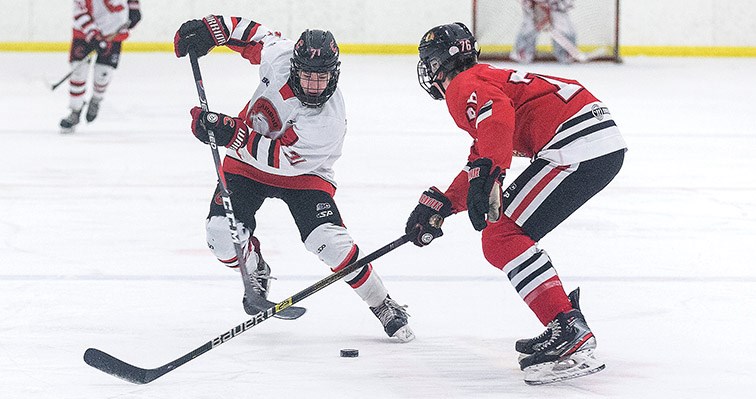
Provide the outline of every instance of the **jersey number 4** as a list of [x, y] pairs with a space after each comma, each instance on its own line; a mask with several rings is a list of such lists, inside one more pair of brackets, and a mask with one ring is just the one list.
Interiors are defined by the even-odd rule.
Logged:
[[565, 82], [552, 78], [546, 76], [518, 71], [513, 71], [509, 77], [509, 81], [515, 83], [523, 83], [528, 84], [537, 78], [545, 81], [557, 87], [558, 90], [555, 94], [561, 98], [564, 102], [568, 102], [573, 96], [583, 89], [581, 85]]

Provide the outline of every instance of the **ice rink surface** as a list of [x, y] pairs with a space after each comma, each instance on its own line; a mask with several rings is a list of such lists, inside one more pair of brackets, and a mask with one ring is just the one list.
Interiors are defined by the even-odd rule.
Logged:
[[[607, 363], [606, 370], [592, 376], [541, 387], [527, 386], [517, 365], [514, 340], [539, 334], [543, 329], [501, 272], [487, 264], [481, 253], [479, 237], [464, 214], [451, 217], [444, 226], [445, 235], [426, 249], [406, 244], [373, 264], [395, 299], [408, 306], [417, 340], [403, 345], [389, 341], [374, 316], [345, 283], [338, 282], [300, 303], [310, 311], [297, 321], [269, 320], [146, 386], [132, 385], [89, 367], [81, 359], [86, 348], [95, 347], [141, 367], [157, 367], [179, 357], [247, 319], [240, 305], [241, 279], [216, 261], [204, 244], [204, 220], [216, 179], [210, 151], [189, 133], [189, 108], [198, 103], [188, 60], [165, 53], [124, 53], [97, 120], [67, 137], [58, 133], [58, 122], [67, 112], [67, 86], [52, 93], [48, 87], [68, 70], [66, 53], [0, 53], [0, 338], [0, 395], [4, 398], [548, 398], [744, 398], [756, 391], [756, 348], [753, 337], [756, 309], [756, 274], [752, 249], [756, 242], [756, 180], [754, 176], [756, 59], [629, 58], [622, 64], [559, 65], [534, 63], [522, 70], [578, 79], [609, 106], [630, 148], [617, 180], [539, 243], [549, 254], [567, 289], [581, 286], [583, 310], [598, 340], [597, 356]], [[336, 166], [339, 189], [335, 197], [353, 237], [367, 253], [399, 237], [420, 193], [433, 184], [445, 189], [464, 164], [470, 142], [467, 135], [455, 127], [442, 102], [434, 102], [417, 86], [414, 56], [344, 56], [340, 84], [347, 103], [349, 130], [343, 156]], [[269, 200], [259, 214], [258, 235], [273, 272], [272, 299], [282, 300], [326, 276], [330, 271], [304, 248], [284, 204]], [[254, 90], [258, 69], [234, 54], [212, 54], [200, 60], [211, 110], [237, 114]], [[359, 348], [359, 358], [339, 358], [341, 348]], [[528, 164], [520, 158], [507, 176], [511, 179]]]

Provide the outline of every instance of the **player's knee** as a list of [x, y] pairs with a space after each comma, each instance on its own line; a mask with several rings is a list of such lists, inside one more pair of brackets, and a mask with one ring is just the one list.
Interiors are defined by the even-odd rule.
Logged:
[[356, 247], [346, 228], [330, 223], [325, 223], [317, 227], [305, 238], [304, 243], [307, 250], [315, 254], [326, 264], [332, 268], [337, 267], [349, 257]]
[[94, 67], [94, 83], [97, 85], [106, 85], [110, 82], [113, 72], [115, 68], [110, 65], [96, 63]]
[[89, 73], [89, 68], [79, 67], [79, 63], [84, 61], [75, 61], [71, 63], [72, 73], [70, 79], [73, 82], [78, 82], [82, 83], [82, 87], [84, 87], [84, 83], [86, 83]]
[[[208, 246], [216, 257], [224, 264], [230, 267], [234, 267], [238, 265], [236, 253], [229, 228], [229, 223], [227, 217], [213, 216], [206, 221], [206, 237]], [[241, 243], [246, 243], [249, 237], [249, 232], [240, 221], [237, 225], [237, 229]]]
[[534, 241], [524, 234], [499, 235], [487, 235], [484, 229], [482, 244], [483, 254], [487, 261], [496, 268], [501, 269], [535, 245]]

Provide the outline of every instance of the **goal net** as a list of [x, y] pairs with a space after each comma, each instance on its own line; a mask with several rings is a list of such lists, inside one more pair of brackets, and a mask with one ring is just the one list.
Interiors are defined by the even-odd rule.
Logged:
[[[574, 0], [574, 7], [567, 11], [577, 34], [577, 48], [573, 47], [572, 51], [578, 51], [585, 56], [585, 60], [608, 60], [620, 62], [619, 51], [619, 0]], [[473, 32], [481, 48], [481, 59], [508, 60], [523, 19], [522, 0], [473, 0]], [[536, 50], [536, 60], [554, 60], [552, 49], [554, 38], [547, 28], [538, 35]]]

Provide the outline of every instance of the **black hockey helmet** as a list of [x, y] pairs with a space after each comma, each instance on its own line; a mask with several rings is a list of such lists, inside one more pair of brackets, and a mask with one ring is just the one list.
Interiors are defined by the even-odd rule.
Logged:
[[461, 22], [436, 26], [428, 31], [422, 38], [418, 47], [420, 60], [417, 66], [418, 79], [420, 84], [434, 99], [441, 100], [445, 95], [442, 83], [451, 73], [458, 73], [476, 64], [480, 51], [476, 39], [468, 28]]
[[[307, 107], [318, 107], [324, 104], [335, 92], [340, 71], [339, 48], [331, 32], [313, 29], [308, 29], [302, 33], [295, 45], [291, 63], [289, 82], [292, 89], [297, 98]], [[325, 89], [318, 95], [311, 95], [306, 93], [302, 86], [299, 71], [319, 73], [329, 73], [329, 80]]]

